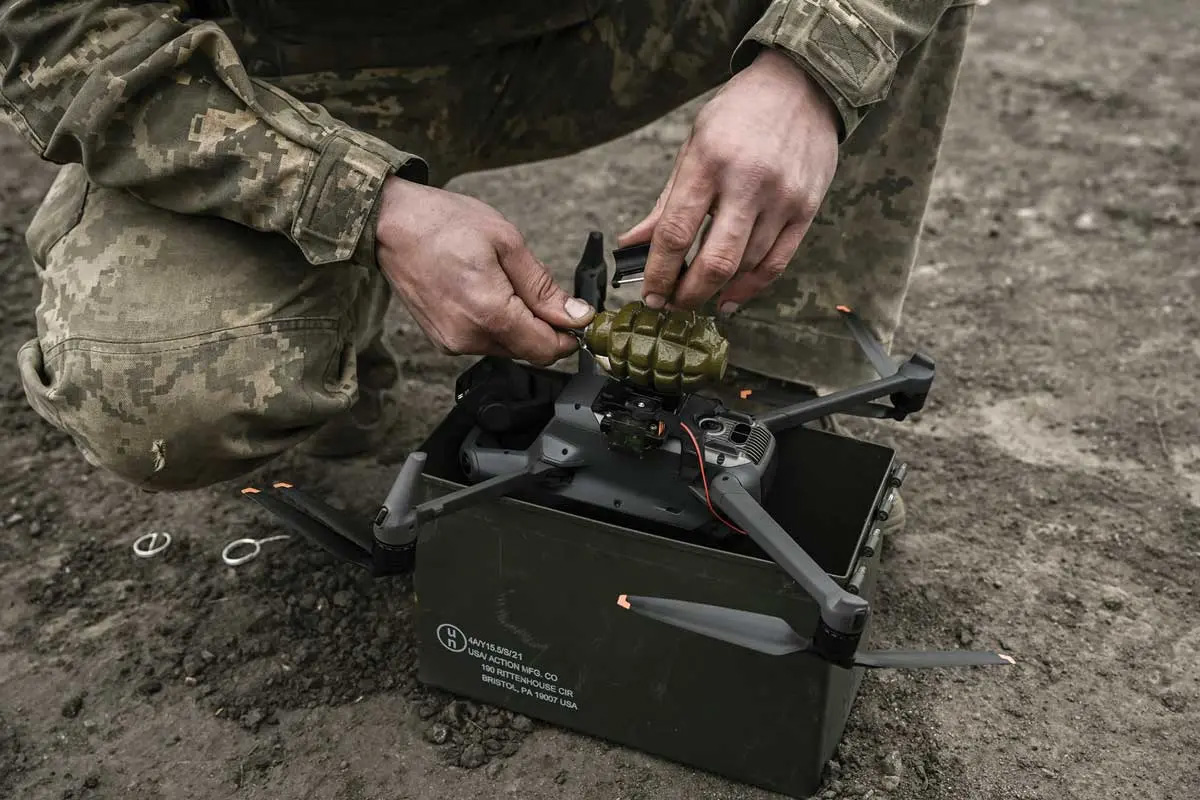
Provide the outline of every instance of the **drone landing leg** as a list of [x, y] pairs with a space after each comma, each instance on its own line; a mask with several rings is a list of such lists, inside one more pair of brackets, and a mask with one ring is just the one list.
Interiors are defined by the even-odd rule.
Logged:
[[736, 523], [769, 555], [816, 600], [820, 608], [821, 623], [814, 637], [814, 645], [836, 660], [852, 657], [866, 624], [869, 608], [866, 600], [841, 588], [828, 575], [763, 508], [735, 477], [725, 474], [713, 481], [710, 488], [713, 502]]

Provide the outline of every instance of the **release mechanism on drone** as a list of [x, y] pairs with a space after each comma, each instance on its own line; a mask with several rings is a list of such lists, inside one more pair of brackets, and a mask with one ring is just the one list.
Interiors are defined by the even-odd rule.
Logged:
[[[425, 503], [413, 504], [427, 454], [415, 451], [408, 456], [373, 520], [359, 519], [285, 483], [242, 491], [287, 526], [337, 556], [382, 577], [414, 569], [421, 525], [466, 507], [532, 486], [583, 507], [610, 512], [616, 506], [626, 515], [695, 536], [714, 534], [748, 536], [813, 598], [821, 611], [814, 631], [802, 638], [781, 618], [680, 600], [620, 595], [618, 606], [673, 626], [775, 656], [802, 652], [840, 666], [915, 668], [1013, 664], [1012, 657], [994, 652], [857, 651], [870, 612], [867, 600], [837, 584], [760, 504], [774, 474], [775, 434], [836, 412], [899, 420], [922, 408], [934, 377], [934, 362], [918, 352], [897, 366], [851, 308], [837, 309], [880, 378], [756, 416], [735, 411], [698, 391], [724, 375], [727, 343], [712, 319], [692, 312], [657, 312], [635, 301], [616, 312], [605, 311], [607, 272], [601, 234], [591, 233], [575, 273], [575, 294], [591, 302], [599, 313], [586, 330], [573, 332], [580, 339], [579, 368], [555, 397], [537, 389], [538, 375], [504, 359], [484, 358], [458, 378], [456, 401], [472, 409], [473, 426], [461, 444], [458, 458], [469, 485]], [[641, 279], [649, 247], [641, 245], [613, 251], [617, 269], [613, 287]]]

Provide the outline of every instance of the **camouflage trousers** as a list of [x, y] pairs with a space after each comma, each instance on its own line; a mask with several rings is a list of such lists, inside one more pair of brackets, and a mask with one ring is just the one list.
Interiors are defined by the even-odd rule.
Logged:
[[[395, 376], [376, 346], [391, 294], [379, 272], [350, 262], [314, 268], [286, 240], [219, 219], [175, 214], [90, 182], [82, 165], [63, 167], [26, 233], [42, 288], [36, 337], [21, 348], [18, 360], [27, 397], [40, 416], [72, 436], [88, 460], [145, 489], [170, 490], [201, 487], [245, 474], [304, 441], [351, 408], [374, 374]], [[706, 13], [678, 14], [680, 28], [651, 47], [638, 18], [600, 19], [593, 28], [573, 28], [450, 65], [272, 76], [281, 88], [358, 128], [428, 158], [438, 185], [467, 172], [565, 155], [630, 132], [717, 85], [727, 77], [729, 55], [766, 3], [703, 3]], [[727, 323], [732, 364], [771, 376], [821, 386], [840, 386], [872, 376], [831, 308], [851, 302], [888, 343], [900, 318], [937, 156], [973, 9], [951, 7], [929, 37], [902, 58], [889, 92], [842, 146], [840, 166], [818, 218], [784, 277]]]

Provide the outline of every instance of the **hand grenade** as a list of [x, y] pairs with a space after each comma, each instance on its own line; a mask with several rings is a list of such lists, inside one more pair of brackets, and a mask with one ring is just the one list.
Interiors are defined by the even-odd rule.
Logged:
[[679, 394], [691, 392], [723, 379], [727, 365], [728, 340], [718, 332], [714, 317], [698, 315], [695, 311], [662, 311], [650, 309], [639, 301], [633, 301], [616, 311], [600, 311], [584, 333], [584, 344], [593, 355], [608, 359], [607, 372], [617, 379], [665, 394]]

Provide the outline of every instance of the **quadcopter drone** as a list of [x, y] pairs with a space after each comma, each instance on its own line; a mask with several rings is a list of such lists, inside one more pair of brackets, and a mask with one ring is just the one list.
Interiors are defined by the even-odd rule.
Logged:
[[[632, 366], [633, 339], [640, 330], [664, 353], [673, 353], [678, 374], [724, 373], [723, 353], [689, 351], [688, 324], [700, 324], [696, 315], [660, 325], [656, 313], [635, 302], [618, 313], [614, 329], [611, 312], [603, 312], [608, 279], [601, 234], [591, 233], [575, 274], [575, 292], [597, 308], [609, 338], [605, 357], [588, 331], [575, 331], [581, 345], [578, 369], [556, 395], [538, 384], [539, 374], [497, 357], [480, 360], [457, 380], [456, 403], [468, 406], [473, 424], [458, 450], [459, 465], [467, 479], [465, 487], [423, 503], [414, 503], [426, 460], [426, 453], [410, 452], [373, 520], [361, 519], [281, 481], [269, 488], [247, 487], [242, 493], [278, 518], [286, 526], [340, 558], [379, 576], [400, 574], [416, 567], [419, 529], [432, 520], [529, 487], [596, 511], [618, 508], [624, 514], [695, 537], [748, 537], [806, 591], [821, 609], [814, 631], [803, 637], [779, 617], [674, 599], [619, 595], [618, 606], [675, 627], [771, 655], [805, 654], [844, 668], [921, 668], [1015, 664], [1009, 655], [988, 651], [858, 651], [870, 611], [868, 600], [836, 583], [761, 505], [775, 475], [776, 434], [834, 413], [902, 420], [923, 407], [934, 376], [933, 360], [919, 353], [896, 365], [851, 308], [837, 310], [880, 377], [867, 383], [771, 410], [756, 416], [736, 411], [694, 389], [697, 381], [664, 381]], [[614, 251], [613, 288], [640, 279], [649, 247], [642, 245]]]

